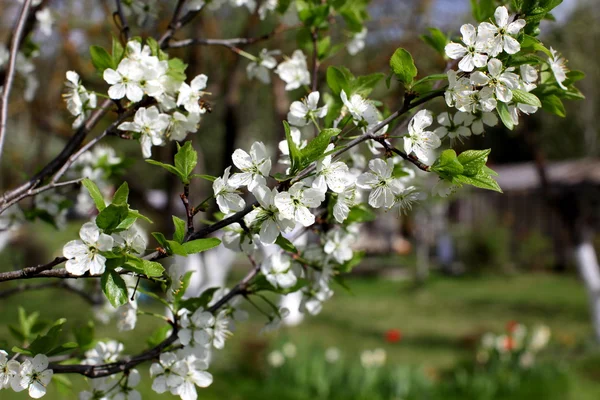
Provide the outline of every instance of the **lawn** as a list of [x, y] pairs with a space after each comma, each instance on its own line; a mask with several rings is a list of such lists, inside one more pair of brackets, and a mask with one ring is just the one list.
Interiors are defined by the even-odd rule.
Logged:
[[[215, 376], [215, 383], [210, 388], [200, 391], [200, 399], [254, 399], [253, 393], [260, 393], [261, 375], [269, 348], [290, 341], [302, 349], [315, 346], [325, 349], [330, 346], [338, 347], [346, 358], [357, 358], [364, 349], [382, 348], [387, 351], [387, 364], [421, 365], [432, 371], [440, 371], [474, 355], [474, 346], [482, 333], [488, 331], [501, 332], [508, 321], [514, 320], [529, 326], [546, 323], [552, 330], [553, 343], [546, 356], [554, 362], [564, 364], [568, 371], [573, 400], [600, 398], [600, 354], [592, 343], [592, 329], [588, 319], [587, 301], [583, 287], [575, 277], [538, 274], [509, 276], [486, 276], [475, 278], [452, 278], [433, 276], [424, 287], [414, 287], [411, 282], [371, 278], [355, 278], [348, 281], [351, 293], [337, 286], [335, 296], [318, 316], [309, 318], [298, 327], [286, 328], [267, 336], [258, 335], [262, 322], [260, 315], [252, 315], [248, 322], [240, 324], [223, 352], [216, 354], [211, 369]], [[0, 340], [15, 344], [9, 336], [6, 324], [15, 322], [19, 304], [29, 311], [39, 309], [44, 317], [50, 319], [67, 316], [71, 328], [92, 318], [92, 310], [73, 295], [52, 288], [32, 294], [19, 294], [0, 302]], [[124, 342], [130, 353], [144, 349], [145, 339], [161, 322], [151, 317], [141, 316], [135, 335], [114, 332], [113, 327], [98, 325], [98, 337], [116, 337]], [[403, 338], [397, 343], [386, 343], [385, 332], [390, 329], [400, 330]], [[148, 381], [143, 381], [141, 390], [146, 398], [170, 398], [152, 394]], [[75, 394], [59, 394], [52, 389], [46, 399], [75, 398]], [[7, 391], [1, 394], [2, 400], [28, 398], [23, 394], [12, 394]], [[75, 388], [83, 387], [82, 378], [73, 377]], [[63, 303], [68, 305], [66, 316]]]

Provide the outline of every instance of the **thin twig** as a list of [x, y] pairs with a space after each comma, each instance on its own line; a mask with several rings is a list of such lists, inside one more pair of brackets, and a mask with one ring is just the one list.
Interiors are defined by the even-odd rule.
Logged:
[[129, 30], [130, 30], [127, 19], [124, 14], [121, 0], [115, 0], [116, 4], [117, 11], [113, 15], [116, 23], [116, 18], [118, 18], [119, 22], [117, 26], [120, 31], [121, 40], [125, 45], [129, 39]]
[[194, 233], [194, 229], [193, 216], [194, 218], [193, 210], [190, 206], [189, 201], [189, 197], [190, 191], [189, 184], [184, 184], [184, 192], [180, 196], [186, 212], [187, 222], [187, 230], [186, 237], [188, 237]]
[[0, 161], [1, 159], [6, 136], [6, 130], [8, 115], [8, 105], [14, 79], [16, 62], [17, 57], [21, 40], [24, 30], [25, 23], [29, 13], [32, 0], [25, 0], [20, 13], [12, 40], [8, 65], [2, 91], [0, 115]]

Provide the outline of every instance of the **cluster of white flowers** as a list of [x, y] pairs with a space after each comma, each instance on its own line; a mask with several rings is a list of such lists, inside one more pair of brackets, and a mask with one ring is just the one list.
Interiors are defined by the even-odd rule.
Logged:
[[[498, 123], [498, 118], [494, 113], [499, 101], [508, 105], [513, 125], [519, 124], [519, 113], [530, 114], [536, 112], [538, 107], [514, 101], [513, 90], [529, 92], [536, 88], [538, 77], [537, 65], [521, 64], [519, 74], [514, 67], [505, 67], [498, 57], [502, 52], [513, 56], [522, 49], [517, 37], [526, 24], [524, 19], [517, 19], [511, 22], [507, 8], [501, 5], [494, 11], [495, 23], [482, 22], [477, 28], [470, 24], [463, 25], [460, 30], [462, 34], [462, 44], [451, 42], [445, 48], [446, 54], [450, 59], [460, 60], [458, 64], [459, 71], [448, 70], [449, 87], [445, 94], [446, 104], [459, 110], [456, 114], [443, 113], [437, 120], [443, 126], [435, 132], [442, 137], [454, 139], [482, 133], [484, 125], [493, 126]], [[562, 84], [566, 79], [567, 70], [564, 60], [551, 48], [551, 55], [548, 60], [548, 64], [559, 86], [563, 89], [568, 89]]]
[[88, 222], [83, 224], [79, 232], [80, 240], [73, 240], [67, 243], [63, 248], [63, 255], [68, 259], [65, 266], [66, 269], [69, 273], [80, 276], [88, 272], [93, 275], [98, 275], [103, 273], [105, 269], [106, 258], [101, 252], [108, 252], [114, 249], [139, 256], [143, 253], [146, 247], [146, 239], [143, 233], [133, 226], [128, 229], [112, 235], [107, 235], [93, 222]]
[[[143, 107], [138, 108], [131, 122], [124, 122], [117, 126], [119, 130], [130, 132], [140, 141], [144, 157], [151, 157], [151, 147], [165, 145], [168, 140], [183, 140], [188, 134], [197, 130], [200, 117], [207, 110], [200, 104], [208, 78], [204, 75], [198, 75], [189, 84], [178, 79], [164, 53], [153, 55], [150, 46], [137, 40], [132, 40], [127, 43], [124, 56], [115, 69], [108, 68], [103, 71], [104, 80], [109, 84], [108, 95], [113, 100], [126, 99], [133, 103], [139, 102], [146, 96], [154, 98], [159, 106]], [[90, 111], [96, 107], [97, 98], [95, 93], [87, 91], [80, 81], [78, 73], [68, 70], [65, 96], [68, 111], [76, 117], [72, 127], [80, 127], [89, 115]]]
[[53, 373], [48, 367], [49, 362], [47, 356], [43, 354], [38, 354], [32, 358], [28, 358], [21, 363], [13, 359], [9, 359], [6, 351], [0, 349], [0, 389], [11, 388], [16, 392], [27, 390], [30, 397], [37, 399], [43, 397], [46, 393], [46, 386], [50, 383]]

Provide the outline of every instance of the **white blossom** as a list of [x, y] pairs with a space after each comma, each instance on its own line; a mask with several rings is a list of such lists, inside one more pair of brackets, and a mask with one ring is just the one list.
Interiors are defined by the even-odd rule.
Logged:
[[365, 172], [357, 178], [356, 184], [359, 188], [372, 190], [369, 195], [368, 203], [374, 208], [384, 207], [389, 208], [393, 206], [394, 202], [394, 193], [403, 188], [403, 186], [399, 179], [393, 177], [394, 162], [391, 158], [386, 161], [379, 159], [374, 159], [369, 162], [369, 169], [373, 172]]
[[205, 348], [210, 346], [211, 339], [208, 330], [215, 322], [215, 318], [213, 314], [200, 307], [195, 312], [190, 314], [188, 310], [182, 308], [179, 312], [180, 317], [179, 320], [180, 328], [177, 333], [179, 340], [183, 346], [188, 346], [191, 348]]
[[55, 21], [55, 19], [52, 13], [48, 7], [45, 7], [35, 13], [36, 20], [39, 24], [39, 28], [41, 33], [46, 36], [50, 36], [52, 32], [52, 27]]
[[198, 124], [200, 120], [200, 114], [190, 113], [186, 116], [178, 111], [175, 111], [170, 117], [170, 123], [167, 129], [166, 137], [174, 141], [179, 141], [183, 140], [187, 137], [188, 133], [196, 132], [198, 128]]
[[135, 253], [139, 255], [143, 254], [145, 252], [147, 243], [147, 239], [144, 233], [142, 232], [134, 225], [126, 230], [113, 234], [112, 236], [114, 240], [114, 245], [129, 253]]
[[114, 240], [111, 236], [101, 233], [99, 228], [93, 222], [87, 222], [81, 228], [79, 233], [81, 240], [74, 240], [67, 243], [63, 248], [63, 255], [68, 259], [65, 266], [67, 271], [75, 275], [82, 275], [88, 271], [93, 275], [103, 274], [105, 267], [106, 258], [98, 252], [111, 250], [113, 245]]
[[251, 191], [258, 185], [265, 185], [271, 169], [271, 160], [267, 152], [265, 145], [261, 142], [254, 142], [251, 147], [249, 155], [246, 151], [237, 148], [232, 155], [232, 160], [235, 166], [243, 172], [233, 174], [229, 179], [229, 183], [234, 187], [245, 186]]
[[141, 394], [136, 390], [132, 388], [138, 386], [141, 380], [141, 377], [139, 373], [136, 369], [132, 369], [128, 371], [127, 379], [125, 384], [118, 387], [119, 390], [120, 391], [113, 395], [112, 400], [141, 400]]
[[144, 92], [140, 84], [140, 80], [143, 78], [144, 72], [139, 63], [124, 57], [119, 64], [116, 71], [108, 67], [104, 72], [103, 75], [104, 80], [111, 86], [108, 91], [109, 98], [116, 100], [121, 99], [124, 97], [133, 102], [138, 102], [142, 99]]
[[262, 21], [266, 18], [268, 12], [272, 12], [272, 11], [276, 10], [278, 4], [278, 0], [265, 0], [260, 3], [260, 5], [258, 11], [259, 16]]
[[287, 191], [279, 193], [275, 196], [274, 202], [283, 217], [288, 219], [292, 219], [304, 226], [309, 226], [313, 224], [315, 220], [315, 216], [308, 209], [318, 207], [324, 199], [324, 194], [316, 189], [306, 188], [302, 182], [296, 182]]
[[11, 360], [7, 357], [8, 353], [4, 350], [0, 350], [0, 389], [9, 388], [14, 377], [18, 375], [20, 366], [19, 362], [15, 360]]
[[118, 127], [119, 130], [141, 133], [140, 142], [144, 158], [149, 158], [151, 155], [151, 149], [152, 145], [159, 146], [165, 144], [165, 131], [170, 124], [169, 116], [160, 112], [156, 106], [152, 106], [148, 108], [141, 107], [136, 111], [133, 122], [123, 122]]
[[567, 87], [563, 83], [567, 78], [566, 74], [569, 70], [566, 66], [566, 60], [555, 50], [551, 47], [550, 49], [551, 55], [548, 60], [548, 63], [555, 78], [558, 84], [563, 90], [567, 90]]
[[290, 233], [296, 224], [293, 220], [282, 217], [278, 209], [275, 205], [274, 200], [278, 193], [276, 188], [270, 189], [263, 185], [257, 185], [252, 192], [261, 206], [253, 210], [244, 218], [248, 226], [260, 225], [259, 235], [260, 241], [264, 244], [273, 244], [276, 240], [280, 233]]
[[24, 390], [28, 390], [29, 396], [36, 399], [43, 397], [46, 393], [46, 386], [50, 383], [53, 373], [52, 369], [48, 369], [48, 357], [43, 354], [37, 354], [34, 358], [25, 360], [20, 366], [18, 375], [11, 382], [11, 386], [14, 391], [19, 392]]
[[408, 135], [404, 137], [404, 149], [407, 154], [413, 153], [420, 159], [426, 162], [430, 159], [429, 151], [438, 148], [441, 144], [439, 137], [434, 133], [430, 131], [426, 131], [425, 128], [429, 127], [433, 122], [433, 118], [431, 112], [427, 110], [421, 110], [410, 120], [408, 127]]
[[[312, 183], [312, 187], [323, 193], [327, 192], [327, 188], [336, 193], [341, 193], [348, 185], [352, 183], [348, 166], [342, 161], [332, 162], [333, 155], [331, 154], [326, 156], [321, 160], [317, 161], [315, 178]], [[331, 144], [327, 146], [325, 153], [327, 153], [332, 151], [335, 145]]]
[[81, 84], [79, 75], [74, 71], [67, 71], [66, 74], [67, 81], [65, 83], [67, 90], [63, 95], [66, 101], [67, 109], [76, 118], [72, 125], [73, 128], [77, 128], [81, 126], [83, 122], [89, 115], [91, 110], [97, 107], [97, 97], [95, 93], [87, 91], [85, 87]]
[[295, 101], [291, 104], [289, 114], [288, 112], [287, 118], [290, 124], [300, 127], [305, 126], [311, 122], [311, 118], [324, 118], [327, 114], [328, 109], [327, 105], [320, 107], [318, 105], [320, 93], [316, 91], [310, 93], [307, 97], [301, 101]]
[[486, 45], [485, 41], [478, 37], [476, 28], [470, 24], [464, 24], [460, 29], [464, 46], [458, 43], [452, 42], [446, 45], [445, 50], [446, 55], [452, 59], [461, 59], [458, 66], [461, 71], [470, 72], [477, 68], [485, 67], [488, 57], [486, 53], [485, 55]]
[[277, 252], [272, 255], [261, 264], [261, 271], [269, 283], [270, 283], [276, 288], [286, 289], [294, 286], [297, 282], [297, 278], [292, 268], [291, 259], [286, 255], [280, 252]]
[[339, 224], [343, 223], [349, 215], [350, 208], [357, 204], [357, 194], [356, 185], [350, 185], [345, 188], [342, 192], [338, 193], [338, 197], [336, 202], [333, 208], [333, 213], [334, 217]]
[[274, 50], [270, 51], [266, 49], [262, 49], [259, 54], [256, 60], [249, 63], [246, 69], [248, 79], [256, 78], [263, 83], [268, 84], [271, 82], [270, 71], [277, 66], [277, 62], [274, 56], [280, 54], [280, 50]]
[[488, 60], [488, 73], [477, 71], [471, 74], [471, 80], [473, 84], [480, 86], [488, 86], [493, 88], [497, 99], [505, 103], [509, 103], [512, 99], [513, 95], [512, 90], [518, 88], [519, 84], [519, 76], [511, 71], [515, 69], [512, 67], [504, 69], [501, 61], [495, 58]]
[[109, 363], [113, 363], [117, 361], [120, 355], [124, 348], [123, 344], [119, 342], [114, 340], [109, 341], [105, 342], [99, 341], [93, 349], [89, 350], [85, 353], [86, 358], [83, 363], [87, 365], [99, 365]]
[[410, 186], [395, 193], [395, 197], [394, 201], [397, 206], [400, 213], [407, 214], [411, 210], [414, 203], [421, 199], [421, 194], [417, 192], [416, 188], [414, 186]]
[[482, 22], [479, 26], [479, 34], [486, 38], [488, 50], [487, 51], [490, 56], [495, 57], [503, 51], [509, 54], [515, 54], [520, 51], [520, 44], [513, 36], [518, 35], [521, 30], [526, 25], [526, 21], [522, 19], [518, 19], [510, 23], [507, 7], [501, 6], [496, 9], [494, 14], [496, 23]]
[[227, 167], [224, 172], [223, 177], [217, 177], [213, 183], [213, 191], [218, 205], [221, 212], [227, 214], [231, 211], [241, 211], [245, 206], [245, 201], [237, 194], [236, 187], [232, 186], [229, 176], [230, 170], [231, 167]]
[[310, 85], [310, 74], [307, 67], [306, 57], [301, 50], [295, 50], [291, 57], [280, 63], [275, 70], [275, 73], [286, 83], [285, 90], [290, 91], [298, 88], [304, 85]]
[[368, 31], [366, 27], [364, 27], [360, 32], [356, 33], [352, 36], [352, 39], [348, 42], [346, 46], [349, 54], [353, 56], [357, 54], [365, 48], [365, 41]]
[[351, 246], [354, 241], [353, 236], [348, 234], [340, 229], [335, 229], [330, 231], [326, 234], [324, 248], [324, 252], [332, 256], [337, 262], [341, 264], [352, 259], [353, 253]]
[[191, 81], [190, 85], [184, 82], [181, 85], [179, 89], [179, 94], [177, 100], [177, 105], [179, 106], [183, 105], [186, 110], [191, 113], [202, 114], [206, 112], [205, 108], [200, 107], [199, 102], [200, 99], [205, 92], [202, 90], [206, 88], [207, 76], [203, 74], [197, 76]]
[[441, 126], [435, 129], [433, 132], [441, 138], [445, 138], [447, 136], [451, 139], [460, 139], [463, 137], [467, 137], [471, 136], [471, 130], [467, 127], [470, 125], [474, 118], [471, 113], [464, 113], [458, 112], [452, 116], [447, 112], [438, 114], [437, 121]]
[[[355, 122], [359, 123], [365, 121], [368, 128], [379, 123], [379, 117], [377, 109], [373, 103], [358, 94], [352, 94], [349, 99], [344, 89], [339, 93], [343, 103], [352, 116]], [[379, 133], [384, 133], [380, 131]]]

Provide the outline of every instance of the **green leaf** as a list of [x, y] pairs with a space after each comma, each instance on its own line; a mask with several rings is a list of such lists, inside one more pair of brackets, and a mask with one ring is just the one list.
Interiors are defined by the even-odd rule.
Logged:
[[145, 275], [149, 277], [161, 277], [164, 272], [164, 267], [160, 263], [144, 259], [129, 255], [127, 262], [122, 265], [123, 268], [141, 275]]
[[124, 182], [117, 190], [113, 196], [112, 203], [112, 204], [119, 205], [127, 205], [129, 192], [129, 188], [127, 182]]
[[354, 79], [352, 75], [347, 69], [330, 66], [327, 70], [326, 77], [327, 83], [330, 88], [335, 96], [338, 97], [343, 89], [350, 96], [350, 81]]
[[88, 191], [98, 210], [98, 211], [102, 211], [106, 206], [103, 196], [96, 184], [88, 178], [83, 179], [82, 184]]
[[281, 247], [284, 251], [290, 252], [295, 254], [299, 254], [297, 249], [293, 244], [293, 243], [286, 238], [281, 235], [279, 235], [274, 243]]
[[371, 211], [363, 205], [357, 205], [351, 208], [347, 218], [344, 222], [347, 224], [356, 223], [370, 222], [376, 220], [376, 215]]
[[484, 189], [496, 191], [502, 193], [501, 189], [497, 182], [483, 171], [475, 176], [469, 176], [459, 175], [453, 177], [453, 183], [463, 183], [467, 184]]
[[187, 251], [186, 250], [183, 246], [183, 245], [173, 240], [167, 240], [168, 246], [170, 253], [177, 255], [184, 256], [184, 257], [188, 255]]
[[471, 0], [471, 3], [473, 16], [478, 22], [482, 22], [487, 20], [493, 17], [495, 9], [496, 9], [496, 5], [494, 0]]
[[152, 224], [153, 223], [152, 220], [140, 213], [136, 210], [132, 209], [129, 209], [128, 216], [127, 218], [131, 218], [142, 219], [147, 222]]
[[74, 342], [68, 342], [63, 344], [62, 344], [55, 347], [44, 353], [48, 356], [53, 356], [73, 351], [74, 349], [78, 348], [78, 344]]
[[150, 159], [146, 159], [145, 161], [150, 164], [154, 165], [159, 166], [165, 169], [169, 172], [179, 177], [181, 181], [185, 181], [185, 178], [179, 170], [172, 165], [160, 162]]
[[445, 80], [447, 79], [447, 74], [434, 74], [425, 77], [417, 81], [413, 85], [412, 90], [418, 93], [424, 93], [431, 90], [433, 85], [429, 84], [434, 81]]
[[182, 245], [185, 250], [186, 254], [194, 254], [208, 250], [217, 246], [221, 243], [221, 240], [217, 238], [207, 238], [203, 239], [199, 239], [186, 242]]
[[112, 41], [112, 59], [113, 65], [118, 66], [118, 65], [124, 56], [125, 51], [119, 40], [113, 36]]
[[174, 158], [174, 163], [175, 167], [180, 173], [184, 184], [188, 184], [190, 176], [197, 164], [197, 154], [196, 150], [192, 146], [192, 141], [187, 141], [184, 145], [178, 148], [178, 151]]
[[40, 335], [32, 342], [28, 348], [33, 355], [38, 354], [46, 354], [57, 345], [61, 333], [66, 319], [62, 318], [55, 322], [51, 328], [44, 335]]
[[443, 32], [436, 28], [427, 28], [430, 34], [431, 35], [421, 35], [420, 38], [437, 52], [443, 56], [445, 55], [445, 46], [449, 41], [447, 37]]
[[496, 108], [499, 115], [503, 123], [509, 130], [513, 130], [514, 126], [514, 123], [507, 105], [504, 103], [499, 101]]
[[398, 48], [391, 57], [390, 62], [390, 66], [395, 75], [398, 80], [407, 87], [411, 87], [412, 83], [418, 72], [413, 59], [409, 52], [402, 48]]
[[[176, 291], [173, 291], [173, 297], [175, 301], [175, 303], [179, 303], [181, 300], [190, 283], [191, 277], [194, 271], [187, 271], [181, 279], [181, 283]], [[182, 307], [177, 307], [180, 308]]]
[[358, 94], [363, 97], [367, 97], [372, 91], [378, 82], [379, 83], [386, 75], [382, 73], [375, 73], [370, 75], [360, 76], [356, 77], [350, 84], [349, 91], [345, 91], [349, 97], [352, 94]]
[[431, 167], [431, 170], [437, 173], [442, 177], [448, 177], [457, 175], [463, 173], [464, 168], [458, 159], [455, 151], [451, 149], [446, 149], [448, 150], [443, 151], [440, 156]]
[[322, 130], [317, 137], [310, 141], [304, 149], [300, 150], [300, 163], [299, 170], [301, 170], [311, 163], [320, 159], [325, 156], [325, 151], [331, 140], [331, 138], [337, 136], [341, 132], [340, 129], [334, 128], [328, 128]]
[[166, 238], [163, 233], [157, 232], [151, 232], [152, 236], [154, 237], [161, 247], [168, 249], [168, 242]]
[[175, 228], [173, 239], [179, 243], [182, 243], [184, 239], [186, 231], [186, 222], [183, 220], [175, 216], [172, 216], [173, 221]]
[[513, 100], [515, 103], [519, 103], [531, 105], [539, 108], [543, 106], [542, 105], [539, 98], [533, 94], [519, 89], [512, 89], [513, 96]]
[[216, 179], [216, 177], [214, 176], [202, 174], [193, 174], [189, 177], [192, 178], [199, 178], [207, 180], [211, 182], [214, 182]]
[[301, 169], [300, 164], [301, 164], [300, 155], [300, 151], [293, 140], [288, 122], [287, 121], [283, 121], [286, 137], [287, 143], [289, 148], [289, 152], [291, 163], [291, 170], [292, 174], [299, 171]]
[[171, 58], [168, 61], [169, 70], [168, 68], [167, 76], [178, 82], [182, 82], [186, 80], [186, 75], [185, 71], [188, 65], [178, 58]]
[[80, 325], [73, 329], [73, 333], [79, 348], [83, 351], [87, 350], [93, 347], [94, 342], [95, 328], [93, 321], [89, 320], [87, 324], [83, 325]]
[[104, 233], [109, 234], [118, 229], [119, 225], [125, 220], [127, 219], [129, 212], [128, 206], [124, 205], [111, 204], [101, 211], [96, 218], [96, 224], [100, 229], [104, 230]]
[[461, 153], [456, 159], [463, 165], [464, 170], [462, 174], [468, 176], [473, 176], [478, 174], [486, 164], [489, 155], [492, 149], [488, 149], [486, 150], [468, 150]]
[[113, 60], [112, 56], [103, 48], [99, 46], [94, 45], [90, 47], [91, 62], [99, 73], [103, 73], [107, 69], [115, 69], [116, 65]]
[[558, 96], [554, 95], [550, 95], [548, 96], [542, 97], [541, 101], [542, 107], [545, 111], [549, 112], [563, 118], [566, 117], [566, 111], [563, 104], [561, 100]]
[[107, 298], [114, 307], [118, 307], [128, 302], [128, 294], [126, 285], [124, 281], [120, 275], [113, 270], [106, 270], [101, 278], [101, 287]]

